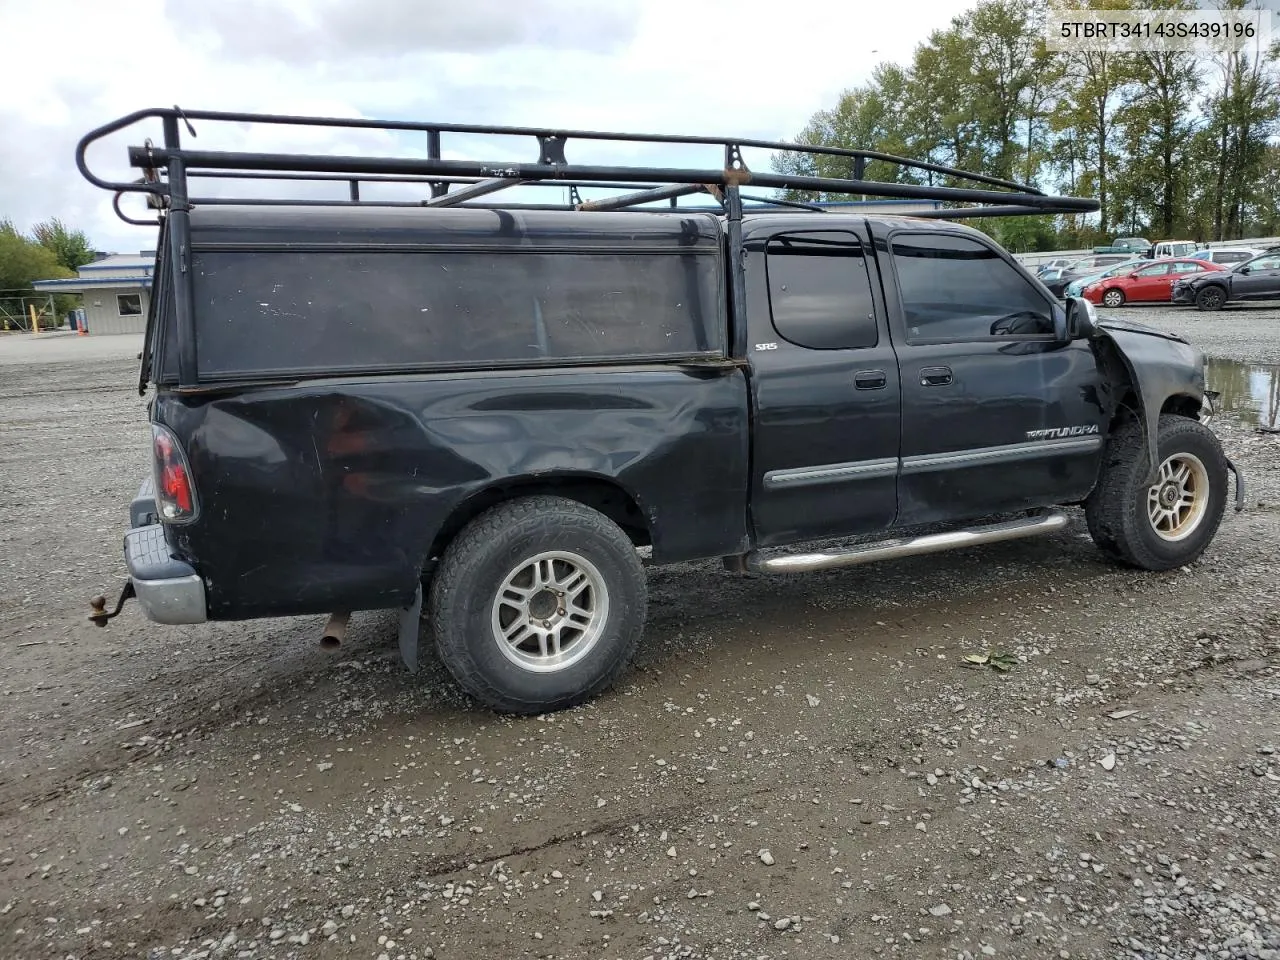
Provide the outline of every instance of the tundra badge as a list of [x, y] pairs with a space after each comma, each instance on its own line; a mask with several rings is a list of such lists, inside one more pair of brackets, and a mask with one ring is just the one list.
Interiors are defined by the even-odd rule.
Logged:
[[1059, 427], [1031, 430], [1026, 432], [1027, 440], [1052, 439], [1099, 434], [1099, 427], [1095, 424], [1086, 424], [1067, 427]]

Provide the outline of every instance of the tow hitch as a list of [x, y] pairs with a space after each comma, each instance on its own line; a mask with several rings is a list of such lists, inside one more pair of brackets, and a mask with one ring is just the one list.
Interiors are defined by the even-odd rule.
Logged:
[[119, 615], [126, 601], [136, 596], [133, 581], [129, 580], [122, 589], [114, 610], [109, 613], [105, 612], [106, 602], [106, 597], [100, 595], [91, 599], [90, 604], [93, 612], [88, 618], [99, 627], [106, 627], [109, 620]]

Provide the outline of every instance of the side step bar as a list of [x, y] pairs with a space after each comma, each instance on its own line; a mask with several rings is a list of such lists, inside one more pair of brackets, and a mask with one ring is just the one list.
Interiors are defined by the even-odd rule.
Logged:
[[725, 559], [726, 566], [736, 571], [772, 574], [803, 573], [857, 565], [882, 560], [913, 556], [1051, 533], [1063, 529], [1068, 523], [1068, 517], [1061, 512], [1053, 511], [1022, 519], [911, 538], [892, 539], [857, 545], [847, 551], [765, 555], [755, 552]]

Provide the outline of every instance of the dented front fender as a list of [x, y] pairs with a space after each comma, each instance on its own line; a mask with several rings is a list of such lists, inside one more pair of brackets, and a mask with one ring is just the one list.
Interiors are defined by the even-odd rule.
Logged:
[[[1194, 402], [1197, 408], [1202, 404], [1205, 392], [1204, 355], [1181, 337], [1131, 322], [1109, 319], [1099, 322], [1090, 340], [1104, 370], [1112, 370], [1119, 361], [1137, 402], [1136, 413], [1142, 423], [1147, 450], [1147, 484], [1155, 482], [1159, 462], [1157, 445], [1159, 417], [1172, 398], [1186, 398]], [[1109, 386], [1118, 403], [1124, 392], [1124, 384], [1113, 383]]]

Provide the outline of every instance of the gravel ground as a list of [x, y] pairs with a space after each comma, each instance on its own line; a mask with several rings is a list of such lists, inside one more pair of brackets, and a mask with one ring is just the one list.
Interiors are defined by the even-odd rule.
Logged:
[[[1280, 527], [1280, 437], [1259, 432], [1280, 363], [1280, 310], [1214, 314], [1133, 308], [1122, 315], [1185, 333], [1211, 355], [1252, 364], [1215, 367], [1234, 402], [1213, 425], [1249, 482], [1248, 510], [1229, 514], [1209, 553], [1193, 567], [1160, 576], [1119, 569], [1101, 559], [1080, 520], [1051, 537], [797, 578], [729, 577], [714, 563], [650, 569], [651, 619], [638, 662], [615, 691], [584, 707], [543, 718], [502, 718], [467, 703], [434, 660], [415, 678], [399, 669], [390, 615], [358, 614], [336, 655], [317, 648], [321, 617], [170, 628], [148, 624], [132, 606], [104, 631], [86, 622], [88, 596], [120, 585], [119, 545], [128, 501], [146, 467], [145, 402], [134, 392], [134, 338], [0, 338], [0, 641], [6, 662], [0, 713], [0, 956], [20, 958], [615, 957], [1280, 958], [1280, 598], [1274, 547]], [[970, 651], [1010, 652], [1018, 661], [1007, 674], [963, 662]]]
[[1280, 362], [1280, 306], [1273, 302], [1236, 304], [1215, 312], [1201, 312], [1192, 307], [1175, 307], [1151, 305], [1133, 305], [1114, 310], [1099, 308], [1102, 316], [1114, 316], [1156, 326], [1178, 334], [1195, 344], [1209, 356], [1251, 364]]

